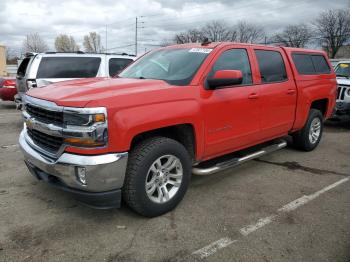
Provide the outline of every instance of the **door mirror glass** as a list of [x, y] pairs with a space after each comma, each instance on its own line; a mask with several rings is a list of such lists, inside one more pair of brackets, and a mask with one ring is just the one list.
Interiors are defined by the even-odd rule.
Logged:
[[241, 85], [243, 80], [243, 76], [242, 71], [238, 70], [219, 70], [217, 71], [216, 71], [213, 77], [207, 79], [208, 87], [208, 89], [212, 89], [210, 90], [216, 89], [222, 87], [227, 87], [235, 85]]

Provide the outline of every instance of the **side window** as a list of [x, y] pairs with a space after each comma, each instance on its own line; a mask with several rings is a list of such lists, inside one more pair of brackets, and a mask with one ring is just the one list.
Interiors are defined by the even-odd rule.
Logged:
[[238, 70], [242, 71], [243, 78], [242, 85], [247, 85], [252, 84], [252, 78], [250, 65], [249, 60], [246, 49], [231, 49], [222, 53], [213, 66], [208, 76], [208, 77], [212, 77], [215, 73], [216, 71], [221, 70]]
[[323, 55], [301, 54], [293, 53], [295, 54], [292, 54], [293, 61], [296, 67], [299, 74], [304, 75], [328, 74], [330, 73], [330, 68], [324, 56]]
[[114, 76], [124, 69], [127, 65], [128, 65], [133, 61], [132, 59], [116, 58], [111, 58], [109, 61], [109, 74], [110, 76]]
[[304, 54], [293, 54], [292, 57], [295, 65], [299, 74], [307, 75], [314, 74], [315, 74], [315, 69], [310, 55]]
[[320, 74], [328, 74], [330, 73], [330, 69], [328, 64], [324, 56], [322, 55], [311, 55], [312, 59], [316, 72]]
[[96, 76], [100, 67], [101, 62], [101, 58], [97, 57], [89, 57], [87, 56], [83, 57], [78, 57], [51, 56], [47, 57], [42, 57], [37, 73], [37, 78], [91, 78]]
[[268, 83], [279, 82], [287, 80], [287, 76], [284, 62], [280, 52], [276, 51], [260, 50], [255, 50], [259, 66], [261, 77], [263, 83]]

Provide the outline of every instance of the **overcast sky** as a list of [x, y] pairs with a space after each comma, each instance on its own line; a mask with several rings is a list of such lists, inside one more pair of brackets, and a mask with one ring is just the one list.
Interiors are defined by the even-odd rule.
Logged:
[[125, 51], [133, 53], [135, 37], [135, 17], [138, 16], [141, 22], [139, 30], [139, 52], [149, 49], [167, 39], [171, 39], [175, 33], [194, 27], [200, 27], [212, 20], [223, 20], [230, 24], [243, 20], [264, 26], [268, 35], [282, 29], [285, 25], [311, 21], [322, 11], [328, 9], [350, 7], [349, 0], [290, 0], [254, 0], [250, 1], [242, 0], [194, 0], [190, 1], [184, 0], [128, 0], [124, 1], [112, 0], [90, 0], [86, 1], [80, 0], [34, 0], [28, 1], [0, 0], [0, 44], [4, 44], [13, 49], [20, 50], [25, 34], [37, 32], [45, 39], [52, 50], [55, 37], [61, 33], [73, 35], [82, 49], [82, 37], [89, 32], [95, 31], [101, 34], [104, 47], [105, 45], [105, 28], [107, 23], [108, 40], [107, 47], [110, 51], [120, 52]]

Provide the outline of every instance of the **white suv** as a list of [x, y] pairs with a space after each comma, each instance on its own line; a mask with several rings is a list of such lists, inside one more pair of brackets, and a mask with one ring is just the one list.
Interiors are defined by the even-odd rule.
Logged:
[[350, 60], [346, 60], [342, 61], [339, 61], [339, 62], [336, 67], [335, 70], [337, 77], [338, 88], [337, 99], [336, 103], [335, 116], [339, 116], [346, 115], [350, 116]]
[[17, 108], [21, 108], [22, 100], [22, 95], [27, 91], [32, 88], [42, 87], [52, 83], [68, 80], [83, 78], [104, 77], [113, 77], [128, 65], [136, 59], [136, 57], [128, 54], [102, 54], [84, 53], [79, 51], [75, 53], [60, 53], [56, 52], [36, 53], [28, 53], [18, 68], [16, 80], [17, 94], [15, 97]]

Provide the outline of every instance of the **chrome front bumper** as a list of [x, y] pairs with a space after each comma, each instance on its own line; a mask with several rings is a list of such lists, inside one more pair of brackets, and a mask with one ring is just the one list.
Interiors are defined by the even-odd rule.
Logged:
[[[20, 135], [19, 141], [20, 147], [24, 155], [24, 159], [26, 163], [49, 176], [59, 180], [62, 184], [71, 189], [75, 189], [88, 192], [104, 192], [123, 188], [123, 186], [127, 164], [128, 153], [116, 153], [90, 156], [86, 155], [80, 155], [68, 153], [64, 153], [57, 159], [51, 159], [39, 153], [31, 147], [26, 140], [27, 133], [25, 128], [23, 129]], [[79, 180], [76, 173], [78, 167], [84, 167], [86, 170], [86, 185], [83, 185]]]

